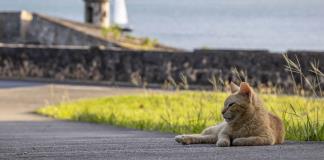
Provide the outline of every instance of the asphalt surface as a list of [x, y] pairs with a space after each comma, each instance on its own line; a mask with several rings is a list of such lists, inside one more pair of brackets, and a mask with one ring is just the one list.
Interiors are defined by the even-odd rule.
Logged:
[[[5, 116], [0, 118], [0, 159], [99, 159], [124, 160], [128, 159], [135, 160], [154, 160], [165, 159], [202, 160], [206, 159], [225, 160], [270, 160], [275, 159], [300, 160], [304, 159], [315, 160], [320, 160], [324, 159], [324, 143], [320, 142], [287, 142], [282, 145], [268, 146], [220, 148], [213, 145], [188, 145], [184, 146], [176, 143], [173, 139], [174, 135], [154, 132], [146, 132], [130, 129], [120, 128], [107, 125], [59, 121], [36, 115], [30, 112], [44, 105], [44, 99], [49, 98], [45, 103], [58, 103], [62, 98], [63, 93], [69, 93], [69, 100], [100, 96], [128, 94], [137, 94], [144, 91], [138, 89], [77, 86], [54, 85], [42, 84], [33, 84], [22, 82], [10, 82], [0, 81], [0, 116]], [[9, 88], [6, 84], [12, 84]]]
[[127, 95], [134, 94], [141, 94], [145, 91], [141, 89], [115, 88], [111, 87], [86, 86], [74, 85], [61, 85], [41, 83], [32, 82], [14, 81], [0, 81], [0, 121], [41, 121], [48, 120], [48, 118], [36, 115], [32, 113], [37, 109], [43, 106], [51, 104], [56, 104], [63, 101], [69, 101], [87, 98], [99, 97], [108, 96], [113, 96], [127, 94]]

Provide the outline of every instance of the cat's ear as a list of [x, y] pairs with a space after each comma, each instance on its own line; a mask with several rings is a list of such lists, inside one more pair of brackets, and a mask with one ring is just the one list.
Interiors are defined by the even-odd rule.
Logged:
[[249, 97], [247, 98], [251, 99], [253, 92], [253, 91], [249, 84], [245, 82], [241, 82], [240, 86], [240, 90], [239, 93], [243, 95]]
[[240, 90], [240, 87], [235, 84], [236, 83], [230, 82], [230, 85], [231, 93], [235, 93]]

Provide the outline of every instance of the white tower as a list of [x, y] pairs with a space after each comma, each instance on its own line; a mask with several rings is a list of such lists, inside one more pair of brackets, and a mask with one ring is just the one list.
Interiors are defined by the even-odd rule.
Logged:
[[128, 18], [126, 6], [125, 0], [115, 0], [114, 3], [114, 12], [113, 17], [114, 15], [113, 20], [114, 24], [115, 24], [121, 27], [126, 27], [128, 23]]
[[85, 22], [88, 23], [103, 27], [109, 27], [110, 25], [110, 7], [109, 0], [84, 0], [85, 4]]

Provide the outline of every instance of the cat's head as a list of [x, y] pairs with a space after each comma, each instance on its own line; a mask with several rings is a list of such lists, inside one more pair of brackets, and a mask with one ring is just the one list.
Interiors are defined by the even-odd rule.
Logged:
[[249, 85], [249, 84], [245, 82], [241, 82], [240, 87], [233, 83], [230, 84], [231, 91], [231, 95], [226, 99], [224, 103], [224, 107], [222, 111], [222, 115], [225, 121], [229, 123], [233, 123], [238, 122], [244, 118], [249, 118], [247, 113], [252, 113], [255, 109], [257, 103], [257, 99], [255, 94], [253, 90]]

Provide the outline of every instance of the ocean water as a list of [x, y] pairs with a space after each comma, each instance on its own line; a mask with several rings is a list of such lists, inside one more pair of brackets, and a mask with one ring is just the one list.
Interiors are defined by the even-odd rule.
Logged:
[[[281, 51], [289, 49], [300, 50], [324, 50], [324, 0], [229, 0], [126, 0], [129, 14], [130, 25], [134, 30], [135, 35], [151, 37], [157, 39], [162, 43], [173, 46], [186, 49], [203, 48], [216, 48], [220, 49], [233, 48], [238, 48], [268, 49], [274, 51]], [[28, 10], [79, 21], [83, 21], [83, 0], [0, 0], [0, 10]]]

